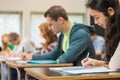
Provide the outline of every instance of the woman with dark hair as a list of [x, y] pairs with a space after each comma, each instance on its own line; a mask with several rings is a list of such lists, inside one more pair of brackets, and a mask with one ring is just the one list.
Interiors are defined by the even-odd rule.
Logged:
[[120, 61], [119, 63], [120, 59], [120, 13], [119, 0], [88, 0], [87, 4], [85, 5], [88, 7], [90, 15], [94, 18], [95, 25], [96, 24], [97, 24], [102, 27], [106, 29], [105, 34], [106, 43], [105, 46], [105, 50], [106, 56], [105, 61], [101, 61], [89, 58], [88, 60], [84, 59], [82, 61], [83, 66], [107, 66], [111, 69], [120, 69]]
[[43, 44], [43, 47], [41, 51], [36, 53], [40, 54], [44, 54], [49, 52], [52, 51], [56, 44], [57, 39], [57, 35], [55, 34], [54, 33], [54, 32], [49, 29], [51, 28], [49, 28], [47, 23], [45, 22], [46, 23], [42, 23], [39, 27], [41, 34], [41, 35], [45, 41]]

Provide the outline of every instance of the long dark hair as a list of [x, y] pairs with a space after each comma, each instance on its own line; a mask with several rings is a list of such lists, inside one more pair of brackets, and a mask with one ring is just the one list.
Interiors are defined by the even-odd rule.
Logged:
[[[106, 45], [105, 50], [106, 56], [105, 61], [106, 59], [107, 63], [111, 60], [110, 59], [113, 55], [119, 43], [120, 39], [120, 12], [119, 8], [120, 10], [119, 4], [119, 0], [88, 0], [88, 3], [86, 5], [87, 7], [98, 11], [103, 13], [104, 15], [104, 16], [108, 17], [108, 21], [105, 32], [105, 36], [106, 42], [105, 47]], [[115, 12], [113, 16], [110, 16], [108, 12], [108, 8], [110, 7], [113, 8]]]

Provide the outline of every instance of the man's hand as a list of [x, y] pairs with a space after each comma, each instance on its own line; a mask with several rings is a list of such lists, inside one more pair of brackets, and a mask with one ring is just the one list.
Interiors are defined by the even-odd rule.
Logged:
[[21, 53], [20, 56], [21, 59], [24, 60], [32, 60], [32, 55], [27, 53]]

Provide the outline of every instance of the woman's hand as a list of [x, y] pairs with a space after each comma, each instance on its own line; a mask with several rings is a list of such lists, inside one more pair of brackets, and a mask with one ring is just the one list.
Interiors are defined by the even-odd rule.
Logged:
[[98, 60], [90, 58], [86, 59], [86, 58], [81, 61], [82, 65], [86, 67], [97, 66], [97, 64]]

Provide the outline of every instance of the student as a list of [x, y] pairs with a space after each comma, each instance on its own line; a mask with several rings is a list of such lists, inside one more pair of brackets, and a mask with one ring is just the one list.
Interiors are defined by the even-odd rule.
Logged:
[[97, 59], [102, 60], [100, 59], [104, 59], [104, 53], [103, 55], [104, 51], [105, 41], [103, 37], [99, 35], [97, 35], [96, 30], [94, 26], [91, 26], [92, 28], [90, 32], [91, 38], [92, 39], [95, 50], [96, 56], [97, 54]]
[[45, 54], [52, 51], [54, 48], [56, 44], [57, 39], [57, 35], [53, 33], [54, 32], [50, 30], [46, 22], [45, 22], [43, 23], [39, 26], [39, 27], [41, 34], [42, 38], [44, 39], [44, 43], [43, 44], [42, 42], [43, 46], [42, 50], [34, 54]]
[[[13, 51], [14, 47], [14, 45], [9, 42], [9, 35], [7, 34], [3, 34], [2, 39], [2, 49], [1, 54], [5, 56], [11, 56], [11, 52]], [[4, 62], [3, 65], [4, 69], [3, 67], [4, 71], [4, 79], [7, 80], [8, 79], [7, 70], [8, 72], [7, 67], [7, 66]]]
[[115, 70], [120, 69], [120, 42], [119, 43], [120, 39], [120, 13], [119, 0], [88, 0], [87, 5], [88, 8], [91, 16], [94, 18], [96, 24], [97, 24], [102, 27], [106, 29], [105, 38], [106, 36], [105, 40], [106, 38], [106, 52], [105, 50], [106, 56], [106, 60], [104, 61], [97, 60], [90, 58], [86, 61], [86, 59], [83, 59], [82, 62], [83, 66], [107, 66], [111, 69]]
[[[14, 43], [15, 47], [11, 54], [15, 56], [18, 56], [20, 53], [25, 52], [32, 54], [30, 53], [34, 53], [35, 49], [34, 43], [32, 42], [28, 39], [27, 38], [23, 39], [16, 33], [15, 32], [11, 32], [9, 35], [9, 40], [13, 45]], [[11, 68], [10, 69], [10, 76], [11, 80], [17, 80], [17, 73], [15, 69]], [[23, 79], [25, 74], [24, 70], [21, 70], [21, 75]], [[8, 68], [6, 65], [5, 69], [7, 70]], [[6, 78], [5, 78], [6, 80], [8, 79]], [[7, 75], [6, 73], [5, 76]]]
[[13, 53], [17, 54], [20, 53], [24, 52], [33, 53], [35, 51], [35, 47], [33, 42], [32, 42], [28, 39], [27, 38], [23, 39], [16, 33], [15, 32], [11, 32], [9, 35], [9, 40], [13, 45], [14, 43], [15, 49], [14, 47]]
[[91, 59], [92, 58], [96, 58], [95, 53], [93, 46], [90, 36], [89, 31], [86, 27], [85, 25], [79, 24], [72, 24], [68, 19], [68, 17], [66, 11], [60, 6], [53, 6], [51, 7], [46, 11], [44, 15], [47, 21], [48, 26], [49, 24], [49, 29], [51, 29], [55, 34], [60, 33], [61, 33], [57, 42], [57, 44], [55, 48], [54, 47], [53, 51], [48, 54], [38, 55], [32, 55], [25, 53], [22, 54], [21, 57], [23, 60], [57, 60], [58, 63], [73, 63], [74, 67], [75, 66], [81, 65], [81, 60], [86, 57], [86, 56], [89, 51]]
[[3, 34], [2, 39], [2, 52], [1, 50], [2, 55], [7, 55], [14, 49], [14, 45], [9, 42], [9, 35], [7, 34]]
[[[52, 51], [55, 46], [57, 39], [57, 35], [52, 32], [48, 27], [47, 23], [45, 22], [43, 23], [39, 26], [40, 32], [41, 37], [42, 36], [43, 39], [44, 37], [45, 43], [43, 43], [43, 47], [42, 50], [34, 54], [47, 54], [47, 53]], [[16, 71], [17, 70], [11, 69], [12, 73], [11, 71], [11, 80], [17, 80], [17, 76], [16, 73], [17, 75]], [[22, 77], [23, 80], [25, 77], [25, 71], [21, 71]], [[14, 35], [15, 35], [15, 34], [14, 33]]]

